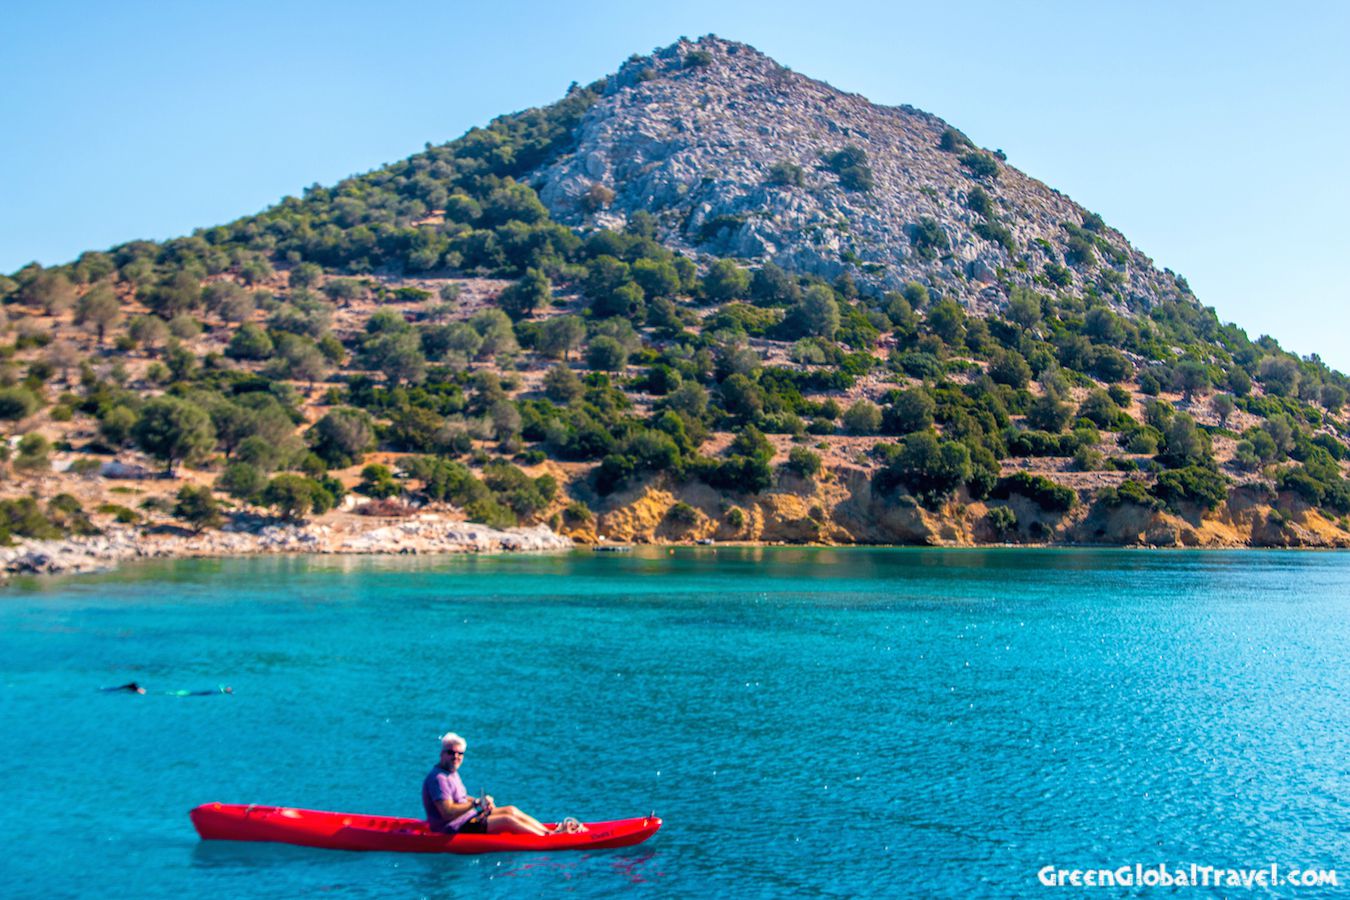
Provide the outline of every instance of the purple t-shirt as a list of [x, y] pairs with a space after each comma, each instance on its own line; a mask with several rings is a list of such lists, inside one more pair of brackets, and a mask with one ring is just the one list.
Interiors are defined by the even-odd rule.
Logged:
[[438, 766], [434, 767], [424, 780], [422, 791], [422, 798], [429, 827], [434, 832], [455, 832], [476, 814], [476, 810], [472, 808], [453, 820], [445, 820], [436, 801], [446, 800], [452, 803], [463, 803], [469, 799], [458, 772], [452, 773]]

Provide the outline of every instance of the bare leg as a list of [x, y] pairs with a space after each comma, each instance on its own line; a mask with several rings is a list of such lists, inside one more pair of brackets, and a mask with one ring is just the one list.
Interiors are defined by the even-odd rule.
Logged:
[[538, 828], [542, 832], [547, 830], [538, 820], [518, 808], [514, 806], [507, 806], [493, 811], [495, 812], [502, 812], [511, 816], [519, 822], [523, 822], [532, 828]]
[[513, 833], [543, 835], [548, 833], [547, 829], [534, 818], [512, 806], [496, 808], [489, 816], [487, 822], [488, 833]]

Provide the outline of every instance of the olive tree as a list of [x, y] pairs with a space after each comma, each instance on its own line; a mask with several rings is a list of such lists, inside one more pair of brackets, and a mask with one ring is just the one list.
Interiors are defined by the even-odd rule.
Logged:
[[219, 507], [210, 489], [203, 486], [184, 485], [177, 493], [173, 513], [176, 517], [185, 521], [192, 527], [194, 531], [200, 533], [204, 528], [218, 526], [223, 520]]
[[568, 315], [550, 319], [541, 327], [536, 346], [540, 353], [555, 358], [569, 359], [570, 353], [580, 345], [585, 336], [585, 325], [579, 317]]
[[316, 422], [309, 434], [314, 451], [324, 462], [335, 468], [342, 468], [359, 462], [361, 455], [375, 447], [375, 435], [373, 421], [368, 413], [358, 409], [343, 407], [332, 410]]
[[206, 454], [215, 446], [216, 438], [210, 417], [205, 410], [187, 401], [174, 397], [164, 396], [149, 401], [142, 410], [140, 417], [130, 432], [138, 447], [150, 455], [166, 462], [166, 472], [172, 477], [175, 464]]
[[95, 331], [100, 346], [104, 343], [106, 331], [121, 318], [121, 306], [112, 287], [106, 284], [98, 284], [89, 290], [76, 304], [75, 320], [76, 324], [87, 326]]

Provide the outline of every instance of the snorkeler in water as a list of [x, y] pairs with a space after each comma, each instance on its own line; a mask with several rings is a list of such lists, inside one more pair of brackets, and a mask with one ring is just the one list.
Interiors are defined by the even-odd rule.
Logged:
[[114, 687], [99, 688], [103, 692], [129, 692], [144, 695], [147, 691], [137, 682], [133, 681], [126, 684]]
[[170, 696], [186, 697], [191, 696], [211, 696], [219, 694], [233, 694], [233, 688], [225, 685], [219, 685], [214, 689], [194, 691], [181, 690], [164, 692]]

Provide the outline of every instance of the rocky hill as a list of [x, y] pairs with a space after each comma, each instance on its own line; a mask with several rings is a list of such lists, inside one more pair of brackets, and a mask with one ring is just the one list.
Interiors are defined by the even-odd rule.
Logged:
[[1007, 285], [1049, 284], [1047, 265], [1065, 290], [1080, 294], [1093, 287], [1131, 309], [1147, 309], [1160, 299], [1177, 299], [1186, 292], [1171, 273], [1160, 272], [1121, 235], [1068, 198], [1009, 165], [997, 153], [979, 149], [942, 119], [910, 107], [882, 107], [791, 71], [751, 47], [711, 37], [695, 42], [681, 41], [650, 56], [631, 58], [609, 81], [581, 122], [573, 150], [523, 176], [558, 220], [574, 226], [622, 228], [639, 212], [655, 216], [657, 237], [668, 246], [690, 252], [765, 262], [832, 280], [843, 274], [896, 289], [918, 279], [968, 303], [995, 306], [1006, 298]]
[[454, 547], [547, 545], [535, 531], [486, 540], [464, 520], [498, 529], [542, 525], [577, 540], [881, 543], [1092, 543], [1185, 546], [1350, 546], [1348, 378], [1223, 322], [1101, 220], [925, 112], [879, 107], [789, 71], [747, 46], [709, 37], [631, 59], [613, 76], [371, 172], [285, 199], [261, 213], [162, 243], [133, 241], [47, 269], [34, 263], [0, 280], [0, 541], [23, 545], [0, 554], [0, 568], [42, 570], [136, 555], [266, 552], [441, 552]]

